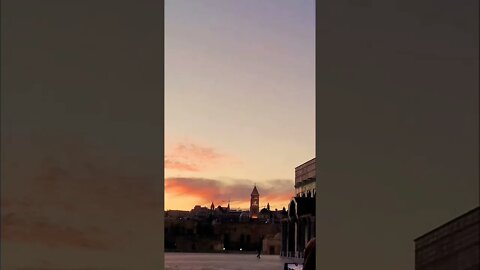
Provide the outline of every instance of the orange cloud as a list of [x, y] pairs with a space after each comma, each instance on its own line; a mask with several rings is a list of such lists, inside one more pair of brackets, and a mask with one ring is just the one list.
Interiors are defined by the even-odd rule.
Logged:
[[[199, 178], [167, 178], [165, 181], [165, 193], [178, 196], [186, 195], [198, 198], [198, 204], [207, 205], [213, 201], [217, 205], [221, 203], [226, 204], [229, 200], [232, 205], [236, 205], [243, 208], [250, 204], [250, 196], [254, 183], [248, 180], [243, 180], [235, 183], [231, 183], [219, 180]], [[260, 184], [257, 184], [257, 189], [259, 189], [261, 205], [268, 203], [273, 206], [280, 208], [287, 205], [294, 193], [293, 180], [272, 180], [268, 181], [264, 181]]]

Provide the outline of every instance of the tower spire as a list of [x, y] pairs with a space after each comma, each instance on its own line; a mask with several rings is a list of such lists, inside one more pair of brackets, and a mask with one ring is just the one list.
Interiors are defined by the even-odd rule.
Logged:
[[255, 183], [254, 187], [251, 194], [250, 211], [250, 217], [254, 219], [255, 219], [258, 217], [259, 209], [259, 198], [260, 196]]

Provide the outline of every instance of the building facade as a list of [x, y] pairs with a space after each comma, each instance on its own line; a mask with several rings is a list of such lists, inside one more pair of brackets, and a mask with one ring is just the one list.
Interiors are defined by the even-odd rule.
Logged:
[[304, 254], [303, 253], [307, 243], [316, 236], [315, 227], [315, 207], [316, 185], [316, 160], [315, 158], [295, 168], [295, 181], [294, 185], [295, 191], [295, 196], [288, 205], [288, 217], [282, 220], [282, 229], [281, 256], [290, 257], [303, 258]]
[[278, 233], [274, 235], [268, 235], [264, 238], [262, 244], [263, 246], [262, 251], [263, 249], [263, 254], [274, 255], [279, 255], [281, 250], [281, 235], [282, 234]]
[[255, 252], [260, 248], [264, 247], [263, 253], [280, 255], [280, 237], [281, 225], [280, 221], [287, 216], [287, 210], [270, 210], [270, 206], [267, 202], [267, 206], [259, 211], [259, 203], [260, 195], [255, 185], [251, 194], [250, 210], [235, 210], [230, 208], [230, 202], [225, 208], [220, 205], [216, 206], [212, 203], [209, 208], [203, 206], [197, 205], [190, 211], [180, 211], [174, 210], [166, 211], [165, 216], [165, 250], [179, 252]]
[[414, 240], [415, 244], [415, 270], [475, 270], [480, 269], [479, 260], [480, 253], [479, 244], [480, 208], [478, 207], [421, 236]]
[[298, 197], [313, 197], [316, 192], [316, 159], [314, 158], [310, 160], [295, 168], [295, 195]]

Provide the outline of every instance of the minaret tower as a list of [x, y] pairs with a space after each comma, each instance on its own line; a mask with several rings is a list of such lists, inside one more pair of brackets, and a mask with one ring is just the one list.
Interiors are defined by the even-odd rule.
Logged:
[[255, 185], [253, 190], [251, 194], [250, 214], [250, 217], [254, 219], [258, 218], [259, 210], [259, 193]]

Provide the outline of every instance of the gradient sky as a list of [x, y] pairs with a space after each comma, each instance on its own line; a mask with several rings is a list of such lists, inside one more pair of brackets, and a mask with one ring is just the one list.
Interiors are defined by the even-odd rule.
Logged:
[[273, 208], [286, 206], [293, 193], [294, 168], [315, 156], [315, 4], [313, 0], [295, 1], [284, 0], [244, 1], [203, 0], [199, 1], [167, 0], [165, 7], [165, 180], [166, 190], [165, 209], [191, 209], [196, 204], [209, 206], [211, 202], [226, 205], [225, 201], [231, 200], [232, 207], [248, 208], [250, 196], [254, 183], [258, 186], [262, 207], [269, 202]]

